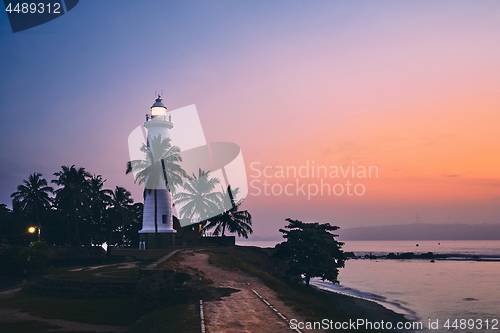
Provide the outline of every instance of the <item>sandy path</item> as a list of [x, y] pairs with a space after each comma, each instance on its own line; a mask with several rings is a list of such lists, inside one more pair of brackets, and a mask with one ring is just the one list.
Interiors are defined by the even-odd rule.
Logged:
[[117, 269], [128, 269], [136, 267], [140, 262], [141, 261], [132, 261], [134, 262], [130, 262], [115, 264], [102, 265], [89, 267], [82, 267], [69, 270], [71, 272], [76, 272], [86, 270], [93, 270], [105, 267], [114, 267]]
[[[184, 256], [183, 264], [196, 268], [204, 272], [207, 277], [214, 281], [216, 287], [234, 288], [240, 290], [219, 301], [204, 301], [204, 313], [207, 321], [206, 325], [208, 333], [223, 333], [266, 332], [273, 333], [292, 332], [287, 323], [276, 314], [253, 293], [252, 288], [256, 291], [290, 320], [294, 318], [300, 321], [306, 321], [281, 301], [272, 290], [267, 287], [258, 279], [247, 275], [239, 271], [230, 271], [210, 265], [208, 261], [208, 254], [196, 252], [194, 256], [188, 255]], [[307, 330], [310, 332], [323, 332], [321, 331]]]

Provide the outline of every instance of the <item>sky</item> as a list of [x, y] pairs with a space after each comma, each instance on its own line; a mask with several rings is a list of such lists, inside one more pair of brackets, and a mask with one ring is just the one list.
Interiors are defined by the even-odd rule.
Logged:
[[[74, 165], [103, 176], [109, 189], [119, 185], [131, 190], [136, 201], [142, 201], [142, 190], [124, 170], [128, 157], [127, 137], [133, 129], [142, 124], [157, 91], [163, 91], [163, 100], [170, 111], [195, 103], [207, 142], [233, 142], [241, 147], [250, 190], [242, 206], [253, 214], [254, 234], [262, 238], [278, 235], [287, 218], [330, 223], [344, 227], [414, 223], [418, 214], [421, 223], [500, 223], [500, 3], [496, 1], [239, 1], [83, 0], [67, 14], [40, 26], [17, 33], [11, 31], [6, 13], [0, 13], [0, 141], [0, 202], [10, 204], [10, 195], [30, 173], [40, 172], [50, 181], [63, 165]], [[312, 165], [329, 171], [313, 178]], [[302, 176], [292, 174], [302, 168]], [[371, 167], [372, 175], [362, 174]]]

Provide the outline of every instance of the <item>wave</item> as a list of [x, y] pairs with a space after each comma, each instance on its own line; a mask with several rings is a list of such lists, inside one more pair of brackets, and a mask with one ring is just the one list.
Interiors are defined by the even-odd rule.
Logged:
[[320, 289], [332, 292], [365, 300], [374, 302], [383, 306], [389, 310], [404, 315], [405, 318], [411, 321], [415, 321], [419, 320], [419, 318], [416, 313], [416, 312], [406, 307], [400, 302], [389, 300], [385, 297], [381, 295], [361, 291], [356, 289], [350, 288], [332, 283], [327, 281], [323, 281], [319, 279], [311, 279], [310, 284], [311, 284]]

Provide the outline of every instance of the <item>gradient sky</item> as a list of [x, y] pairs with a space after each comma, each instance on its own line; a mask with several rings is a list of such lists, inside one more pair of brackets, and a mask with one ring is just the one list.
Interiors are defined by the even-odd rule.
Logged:
[[[258, 161], [261, 166], [301, 166], [314, 161], [315, 165], [336, 166], [378, 166], [378, 178], [350, 180], [366, 187], [364, 196], [281, 196], [249, 195], [243, 206], [253, 214], [255, 234], [262, 237], [278, 234], [287, 217], [309, 221], [330, 222], [345, 228], [357, 226], [412, 223], [418, 213], [421, 223], [500, 223], [500, 2], [496, 1], [173, 1], [83, 0], [70, 12], [49, 23], [13, 35], [5, 12], [0, 15], [0, 122], [0, 202], [10, 203], [10, 195], [28, 174], [39, 171], [50, 180], [62, 165], [76, 165], [107, 179], [107, 187], [123, 186], [132, 191], [136, 200], [141, 200], [141, 190], [125, 172], [128, 133], [141, 124], [154, 99], [154, 92], [164, 90], [164, 101], [170, 110], [195, 103], [208, 141], [229, 141], [241, 146], [249, 180], [263, 180], [249, 165]], [[282, 186], [296, 182], [294, 178], [266, 180]], [[307, 184], [320, 183], [320, 178], [300, 179]], [[346, 179], [324, 179], [331, 184], [345, 183]]]

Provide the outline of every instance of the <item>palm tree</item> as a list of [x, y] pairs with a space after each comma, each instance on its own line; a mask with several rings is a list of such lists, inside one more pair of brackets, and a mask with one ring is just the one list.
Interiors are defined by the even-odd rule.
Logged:
[[100, 229], [104, 225], [106, 214], [106, 209], [111, 203], [113, 191], [103, 188], [106, 180], [103, 180], [101, 175], [94, 175], [88, 179], [89, 189], [89, 201], [90, 207], [89, 212], [90, 222], [92, 226], [92, 234], [93, 232], [92, 240], [94, 244], [101, 244], [105, 241], [105, 237], [101, 234]]
[[175, 204], [184, 205], [180, 210], [179, 213], [182, 219], [189, 220], [188, 224], [202, 222], [218, 214], [217, 213], [221, 211], [222, 196], [220, 192], [214, 192], [215, 188], [220, 182], [217, 177], [210, 178], [209, 173], [199, 169], [198, 175], [187, 176], [188, 180], [183, 186], [185, 192], [181, 192], [174, 195]]
[[17, 191], [12, 194], [13, 201], [19, 203], [21, 208], [25, 213], [33, 215], [39, 228], [41, 227], [40, 222], [40, 216], [43, 212], [45, 210], [51, 206], [52, 200], [48, 195], [53, 192], [53, 188], [48, 185], [46, 179], [42, 178], [42, 174], [38, 173], [34, 173], [29, 176], [27, 180], [23, 180], [23, 183], [17, 187]]
[[134, 201], [129, 191], [122, 187], [117, 186], [112, 193], [111, 200], [111, 206], [110, 210], [112, 215], [110, 221], [110, 233], [108, 243], [106, 244], [111, 245], [112, 240], [113, 232], [116, 228], [120, 226], [120, 223], [116, 223], [121, 221], [122, 231], [122, 241], [124, 246], [125, 240], [125, 230], [126, 226], [130, 224], [134, 217], [133, 205]]
[[87, 180], [92, 176], [83, 168], [75, 168], [75, 164], [70, 167], [66, 166], [62, 166], [62, 170], [53, 174], [58, 178], [51, 181], [61, 187], [53, 192], [56, 194], [56, 201], [58, 209], [66, 216], [68, 225], [68, 242], [71, 246], [71, 240], [70, 221], [72, 221], [77, 241], [81, 247], [82, 244], [79, 232], [78, 220], [82, 221], [84, 214], [90, 206], [90, 197], [91, 193], [89, 181]]
[[157, 211], [158, 207], [157, 198], [157, 191], [163, 182], [168, 190], [167, 201], [168, 207], [172, 207], [169, 184], [173, 186], [171, 190], [175, 190], [175, 185], [183, 185], [183, 177], [188, 176], [179, 164], [182, 160], [179, 147], [171, 145], [171, 138], [163, 138], [159, 135], [152, 138], [148, 138], [148, 143], [142, 145], [140, 150], [147, 156], [144, 160], [132, 160], [127, 163], [126, 174], [133, 172], [137, 172], [134, 182], [140, 184], [145, 184], [144, 198], [153, 191], [154, 197], [154, 212], [155, 234], [155, 249], [158, 245], [158, 224]]
[[[7, 204], [0, 204], [0, 234], [3, 235], [7, 235], [11, 234], [11, 231], [13, 223], [11, 223], [12, 219], [12, 211], [5, 205]], [[2, 242], [1, 238], [0, 240], [0, 244]]]
[[223, 238], [226, 229], [231, 233], [236, 233], [240, 237], [248, 238], [248, 235], [253, 233], [252, 224], [252, 218], [250, 213], [246, 210], [242, 211], [238, 210], [243, 200], [236, 201], [235, 196], [238, 192], [238, 187], [233, 191], [229, 185], [226, 191], [222, 192], [225, 199], [223, 202], [225, 209], [223, 213], [210, 219], [208, 224], [204, 228], [205, 231], [215, 227], [213, 233], [216, 237], [220, 234]]
[[139, 242], [139, 230], [141, 230], [143, 217], [143, 210], [144, 206], [142, 202], [137, 202], [130, 206], [131, 215], [131, 219], [129, 222], [128, 228], [125, 228], [125, 236], [130, 246], [137, 246], [138, 248]]

